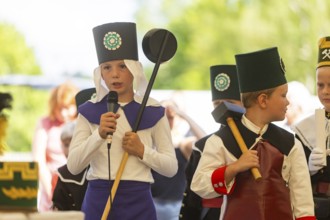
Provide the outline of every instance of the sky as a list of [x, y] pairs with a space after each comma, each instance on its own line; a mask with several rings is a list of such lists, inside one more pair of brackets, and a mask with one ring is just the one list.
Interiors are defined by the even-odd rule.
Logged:
[[92, 28], [98, 25], [111, 22], [118, 22], [122, 21], [135, 22], [133, 17], [136, 7], [134, 0], [60, 0], [1, 0], [0, 13], [0, 22], [4, 22], [12, 24], [25, 36], [28, 46], [34, 50], [37, 59], [45, 75], [56, 75], [66, 73], [73, 74], [77, 72], [87, 73], [88, 76], [92, 76], [93, 69], [98, 65], [92, 32]]

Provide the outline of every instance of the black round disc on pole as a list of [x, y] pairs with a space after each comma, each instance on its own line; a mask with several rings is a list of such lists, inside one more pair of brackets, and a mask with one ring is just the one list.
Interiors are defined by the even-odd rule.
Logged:
[[[175, 37], [172, 33], [167, 30], [163, 29], [159, 29], [155, 28], [156, 29], [152, 29], [146, 33], [143, 39], [142, 44], [143, 51], [146, 56], [151, 62], [156, 63], [160, 57], [160, 63], [165, 62], [169, 60], [173, 57], [176, 52], [177, 48], [177, 41]], [[167, 38], [166, 41], [166, 45], [164, 45], [164, 50], [161, 55], [162, 43], [163, 43], [165, 38]]]
[[151, 61], [155, 63], [155, 67], [154, 68], [146, 89], [137, 117], [136, 122], [133, 128], [133, 132], [137, 131], [141, 120], [143, 112], [150, 94], [152, 87], [156, 77], [160, 64], [172, 58], [176, 52], [177, 46], [177, 42], [175, 37], [172, 33], [167, 30], [163, 29], [152, 29], [146, 33], [143, 39], [142, 43], [142, 47], [145, 54], [147, 58]]

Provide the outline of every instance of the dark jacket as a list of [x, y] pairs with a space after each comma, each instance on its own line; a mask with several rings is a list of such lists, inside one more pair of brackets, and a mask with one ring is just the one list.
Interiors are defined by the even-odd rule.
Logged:
[[66, 164], [58, 169], [58, 180], [55, 187], [52, 200], [53, 202], [53, 208], [57, 208], [59, 210], [81, 210], [81, 207], [87, 187], [88, 181], [86, 180], [86, 176], [88, 168], [83, 171], [77, 175], [72, 175], [68, 170]]
[[202, 202], [202, 198], [200, 197], [190, 189], [190, 185], [194, 174], [196, 169], [206, 142], [207, 138], [212, 135], [208, 135], [195, 143], [196, 149], [193, 150], [186, 168], [186, 175], [187, 185], [185, 190], [179, 217], [180, 220], [218, 220], [220, 215], [220, 208], [207, 208], [203, 207]]

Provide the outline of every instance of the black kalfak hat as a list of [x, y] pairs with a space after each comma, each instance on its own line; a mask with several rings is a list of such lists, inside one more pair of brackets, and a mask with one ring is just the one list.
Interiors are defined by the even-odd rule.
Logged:
[[210, 67], [210, 79], [211, 83], [212, 101], [216, 100], [217, 99], [231, 99], [240, 101], [240, 95], [237, 75], [236, 66], [234, 65], [216, 65]]
[[273, 47], [249, 53], [235, 55], [236, 61], [240, 91], [241, 93], [252, 92], [268, 89], [274, 88], [287, 83], [285, 76], [285, 67], [283, 62], [279, 55], [277, 47]]
[[137, 41], [136, 24], [128, 22], [116, 22], [114, 23], [109, 23], [94, 27], [93, 32], [96, 49], [99, 64], [109, 61], [114, 60], [124, 60], [122, 59], [138, 60], [138, 50]]

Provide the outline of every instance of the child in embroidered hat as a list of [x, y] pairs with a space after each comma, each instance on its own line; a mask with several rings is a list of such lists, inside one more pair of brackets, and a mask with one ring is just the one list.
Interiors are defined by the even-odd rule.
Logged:
[[[270, 122], [284, 120], [286, 109], [289, 104], [286, 95], [288, 89], [284, 67], [276, 47], [245, 54], [235, 55], [242, 102], [246, 110], [242, 117], [234, 120], [249, 150], [243, 155], [228, 125], [207, 140], [202, 156], [192, 180], [191, 189], [203, 198], [213, 198], [219, 195], [224, 195], [224, 201], [221, 208], [220, 220], [230, 220], [234, 219], [247, 220], [255, 219], [262, 220], [295, 219], [314, 220], [314, 207], [307, 165], [301, 143], [289, 132]], [[259, 168], [262, 178], [256, 181], [250, 172], [251, 168]]]
[[[180, 212], [180, 220], [218, 220], [220, 215], [220, 209], [222, 201], [222, 196], [210, 199], [203, 199], [191, 190], [190, 186], [192, 179], [205, 145], [206, 140], [211, 136], [211, 134], [204, 137], [196, 142], [186, 168], [186, 176], [187, 184]], [[214, 107], [215, 108], [225, 101], [241, 106], [240, 95], [236, 67], [235, 65], [215, 65], [210, 67], [210, 78], [212, 102]]]
[[[302, 142], [304, 147], [311, 177], [314, 198], [316, 205], [315, 213], [317, 218], [321, 220], [329, 220], [330, 218], [329, 204], [330, 200], [330, 165], [330, 142], [330, 101], [329, 103], [330, 95], [330, 37], [324, 37], [319, 39], [318, 48], [319, 48], [318, 61], [316, 72], [317, 93], [319, 100], [323, 106], [324, 114], [319, 117], [322, 123], [317, 122], [316, 113], [310, 115], [293, 125], [292, 129], [296, 133], [296, 137]], [[318, 126], [324, 126], [319, 129], [325, 131], [323, 139], [319, 141], [317, 140], [320, 135], [316, 132]], [[323, 146], [316, 146], [320, 143], [323, 143]], [[328, 202], [321, 202], [326, 200], [327, 198]], [[327, 164], [324, 164], [325, 160]]]
[[[101, 219], [109, 196], [109, 191], [117, 174], [122, 156], [126, 151], [129, 156], [107, 219], [136, 220], [156, 220], [156, 213], [150, 191], [150, 185], [153, 181], [151, 169], [167, 177], [172, 177], [177, 171], [177, 161], [171, 138], [169, 123], [165, 115], [164, 108], [155, 100], [149, 97], [137, 132], [132, 132], [138, 111], [141, 104], [147, 83], [143, 71], [142, 66], [138, 59], [136, 24], [127, 22], [119, 22], [106, 24], [95, 27], [93, 31], [99, 65], [94, 71], [94, 81], [96, 89], [96, 96], [91, 100], [79, 106], [79, 113], [75, 131], [71, 142], [67, 165], [70, 172], [77, 175], [90, 164], [90, 168], [86, 177], [89, 181], [82, 207], [86, 220]], [[107, 95], [109, 91], [117, 91], [119, 108], [113, 112], [107, 112]], [[110, 151], [110, 165], [107, 164], [108, 155], [107, 138], [109, 133], [113, 134]], [[109, 182], [109, 172], [111, 176], [111, 182]]]

